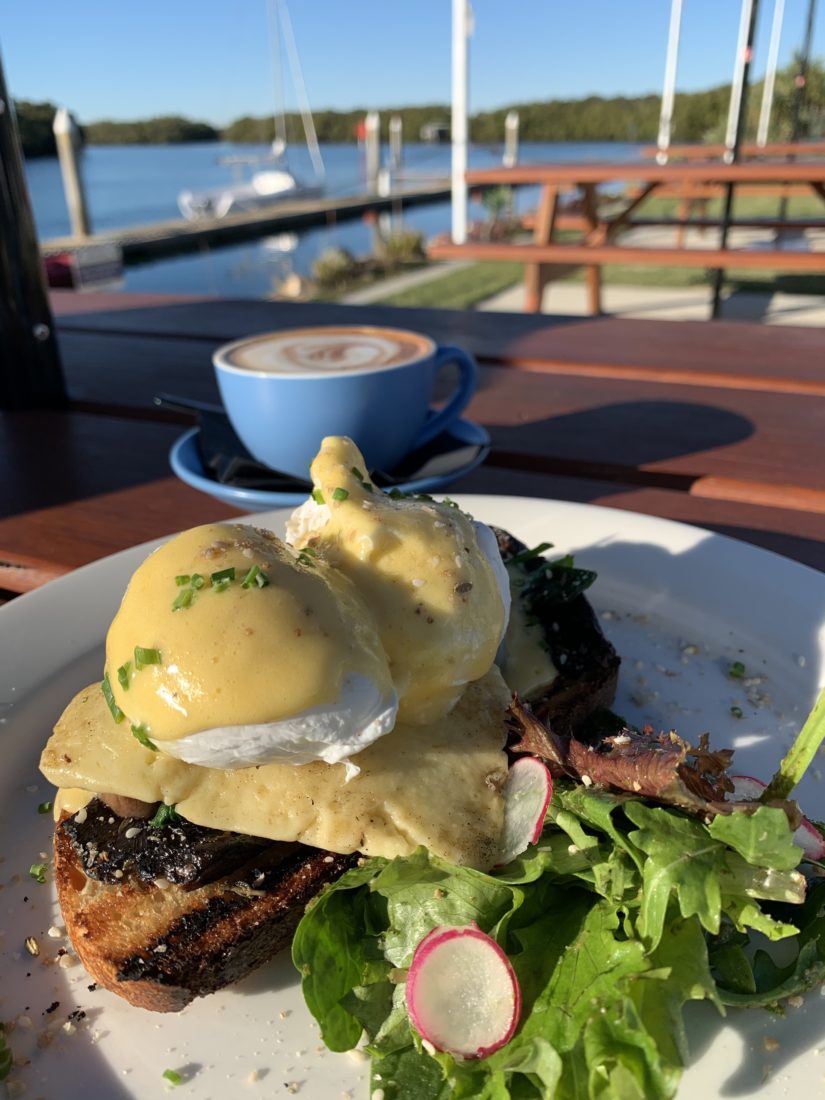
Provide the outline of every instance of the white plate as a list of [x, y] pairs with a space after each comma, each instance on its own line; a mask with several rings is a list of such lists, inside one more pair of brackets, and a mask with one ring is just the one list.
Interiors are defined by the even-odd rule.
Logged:
[[[74, 691], [102, 674], [102, 639], [129, 575], [149, 548], [145, 545], [90, 565], [0, 609], [0, 1014], [19, 1065], [10, 1078], [12, 1094], [61, 1100], [155, 1097], [171, 1090], [161, 1074], [174, 1068], [186, 1078], [175, 1094], [193, 1098], [289, 1095], [289, 1089], [314, 1100], [367, 1099], [366, 1067], [351, 1056], [326, 1053], [304, 1007], [288, 960], [284, 956], [240, 985], [196, 1003], [177, 1016], [160, 1016], [133, 1009], [104, 990], [88, 990], [89, 979], [78, 964], [63, 970], [54, 959], [65, 941], [49, 937], [49, 927], [59, 923], [50, 886], [35, 884], [27, 870], [50, 850], [51, 819], [36, 809], [52, 792], [37, 770], [38, 756], [52, 725]], [[709, 729], [715, 746], [737, 745], [737, 771], [768, 778], [817, 696], [825, 654], [825, 575], [768, 552], [690, 527], [620, 511], [560, 502], [475, 496], [457, 499], [475, 517], [505, 526], [530, 545], [551, 540], [557, 553], [575, 551], [579, 563], [600, 572], [590, 597], [624, 659], [616, 709], [630, 720], [676, 729], [691, 741]], [[759, 1010], [730, 1014], [723, 1023], [707, 1005], [690, 1006], [693, 1061], [683, 1080], [679, 1098], [820, 1095], [825, 1071], [825, 997], [814, 992], [782, 1019]], [[819, 771], [814, 770], [797, 792], [810, 817], [825, 818]], [[733, 659], [744, 661], [748, 677], [740, 684], [725, 673]], [[257, 515], [251, 521], [279, 529], [286, 512]], [[41, 955], [32, 958], [23, 947], [27, 936], [37, 938]], [[79, 1009], [86, 1016], [73, 1026], [67, 1016]], [[733, 717], [730, 707], [742, 707], [742, 719]]]

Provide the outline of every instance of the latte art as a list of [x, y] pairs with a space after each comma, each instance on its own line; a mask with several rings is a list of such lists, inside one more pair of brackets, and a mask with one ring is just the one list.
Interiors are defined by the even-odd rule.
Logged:
[[331, 328], [325, 329], [292, 330], [281, 334], [269, 334], [257, 341], [248, 341], [227, 355], [228, 365], [237, 369], [274, 374], [330, 374], [367, 372], [401, 366], [425, 357], [432, 351], [432, 343], [425, 337], [398, 330], [375, 328]]

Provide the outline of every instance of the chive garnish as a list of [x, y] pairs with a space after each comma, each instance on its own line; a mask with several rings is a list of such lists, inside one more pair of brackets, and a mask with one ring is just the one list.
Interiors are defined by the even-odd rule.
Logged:
[[45, 883], [46, 879], [47, 864], [42, 863], [31, 864], [29, 871], [30, 876], [36, 881], [41, 884]]
[[175, 584], [179, 587], [190, 584], [191, 580], [191, 575], [187, 574], [177, 575], [175, 578]]
[[201, 589], [205, 583], [204, 575], [197, 573], [191, 575], [191, 587], [196, 590]]
[[303, 547], [298, 554], [298, 561], [307, 566], [314, 566], [315, 560], [318, 556], [318, 552], [310, 547]]
[[347, 499], [349, 495], [349, 491], [347, 489], [340, 487], [336, 487], [333, 492], [332, 496], [333, 500], [338, 501], [343, 501]]
[[149, 822], [150, 827], [160, 828], [170, 824], [174, 824], [180, 819], [174, 804], [169, 804], [161, 803], [156, 812]]
[[142, 725], [131, 725], [131, 731], [133, 735], [143, 746], [151, 751], [158, 751], [156, 746], [148, 737], [145, 726], [141, 724]]
[[737, 705], [732, 705], [730, 708], [730, 712], [733, 717], [740, 719], [744, 717], [744, 713], [741, 707]]
[[210, 575], [212, 588], [217, 591], [225, 591], [235, 579], [235, 567], [229, 567], [215, 572]]
[[362, 488], [372, 493], [374, 487], [367, 479], [363, 472], [356, 467], [352, 467], [350, 471], [358, 481]]
[[161, 1076], [174, 1086], [179, 1086], [183, 1081], [181, 1074], [174, 1070], [170, 1069], [166, 1069]]
[[134, 652], [135, 660], [135, 667], [138, 671], [150, 665], [161, 664], [162, 660], [161, 655], [159, 650], [155, 648], [135, 646]]
[[118, 668], [117, 672], [118, 680], [124, 691], [129, 690], [129, 673], [131, 669], [131, 661], [128, 661]]
[[47, 814], [52, 810], [53, 804], [51, 801], [46, 801], [38, 804], [38, 814]]
[[267, 574], [257, 565], [253, 565], [244, 578], [242, 582], [242, 588], [247, 589], [255, 586], [259, 588], [265, 587], [270, 583]]
[[190, 607], [196, 591], [190, 587], [181, 590], [178, 594], [172, 604], [172, 611]]
[[311, 496], [315, 503], [320, 505], [325, 503], [325, 501], [322, 490], [316, 487], [312, 489]]
[[745, 676], [745, 667], [742, 661], [734, 661], [729, 665], [727, 673], [730, 678], [741, 679]]
[[125, 716], [123, 712], [116, 703], [108, 677], [108, 673], [105, 673], [101, 685], [102, 692], [105, 700], [115, 722], [118, 723], [122, 722]]

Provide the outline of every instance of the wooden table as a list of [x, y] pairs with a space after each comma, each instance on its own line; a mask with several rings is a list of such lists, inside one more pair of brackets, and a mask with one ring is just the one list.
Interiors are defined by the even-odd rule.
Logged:
[[438, 341], [464, 344], [480, 359], [482, 382], [468, 414], [490, 430], [494, 447], [485, 465], [451, 485], [451, 491], [535, 496], [593, 503], [690, 522], [776, 551], [825, 570], [825, 342], [822, 331], [731, 322], [667, 322], [398, 309], [388, 307], [176, 299], [122, 295], [75, 295], [67, 291], [53, 298], [71, 406], [69, 410], [0, 413], [0, 587], [8, 598], [119, 549], [209, 520], [241, 513], [179, 482], [170, 472], [167, 452], [191, 418], [155, 407], [152, 398], [160, 390], [212, 401], [218, 398], [209, 356], [216, 346], [239, 335], [298, 325], [345, 322], [392, 325], [426, 331]]
[[[531, 243], [473, 241], [463, 244], [440, 242], [428, 249], [432, 259], [520, 260], [526, 263], [526, 310], [540, 312], [543, 290], [552, 277], [573, 267], [586, 266], [589, 308], [593, 315], [601, 312], [601, 266], [608, 264], [683, 266], [722, 270], [733, 267], [815, 273], [825, 272], [825, 251], [792, 250], [777, 247], [755, 249], [719, 247], [638, 247], [616, 244], [618, 234], [638, 225], [684, 226], [685, 222], [661, 217], [641, 219], [636, 214], [652, 196], [698, 194], [710, 190], [788, 185], [802, 188], [825, 202], [825, 161], [787, 162], [750, 160], [730, 165], [715, 161], [660, 164], [594, 163], [528, 165], [471, 171], [466, 177], [469, 188], [539, 185], [541, 192]], [[787, 221], [738, 218], [730, 223], [731, 228], [758, 226], [777, 229], [792, 225], [797, 229], [825, 227], [824, 218]], [[639, 184], [623, 196], [615, 196], [607, 213], [599, 188], [618, 185]], [[564, 228], [580, 231], [581, 239], [571, 244], [558, 236]], [[717, 220], [691, 221], [691, 225], [718, 225]], [[568, 200], [565, 211], [560, 204], [563, 194]]]

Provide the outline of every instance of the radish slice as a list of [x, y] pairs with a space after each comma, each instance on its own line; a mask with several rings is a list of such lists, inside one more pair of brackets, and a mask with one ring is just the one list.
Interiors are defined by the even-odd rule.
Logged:
[[507, 957], [498, 944], [475, 925], [463, 927], [438, 926], [422, 939], [415, 950], [408, 974], [406, 996], [409, 1014], [413, 1024], [424, 1040], [440, 1051], [467, 1058], [485, 1058], [508, 1042], [517, 1027], [521, 1008], [521, 995], [515, 973]]
[[553, 789], [551, 774], [545, 764], [536, 757], [524, 756], [516, 760], [509, 770], [503, 790], [504, 806], [504, 821], [499, 856], [496, 864], [502, 867], [525, 851], [530, 844], [537, 842], [540, 836]]
[[[795, 832], [793, 837], [795, 844], [801, 848], [809, 859], [819, 860], [825, 860], [825, 840], [816, 828], [807, 818], [803, 817], [801, 823]], [[734, 789], [733, 794], [735, 799], [745, 801], [755, 801], [759, 799], [767, 784], [758, 779], [748, 776], [730, 776]]]

